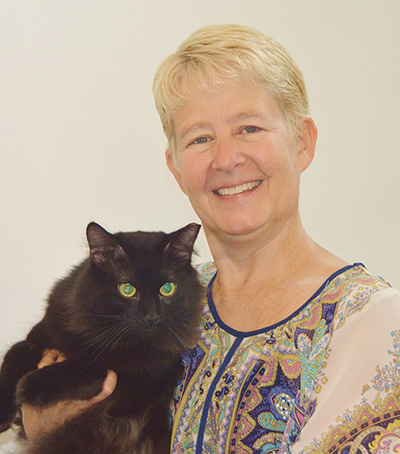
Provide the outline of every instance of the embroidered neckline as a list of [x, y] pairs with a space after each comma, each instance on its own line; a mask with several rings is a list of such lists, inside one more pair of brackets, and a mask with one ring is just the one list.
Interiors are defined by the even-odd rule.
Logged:
[[207, 289], [207, 300], [209, 309], [211, 314], [218, 326], [228, 333], [236, 337], [244, 338], [266, 333], [280, 326], [285, 324], [295, 317], [306, 308], [306, 307], [320, 296], [328, 285], [337, 277], [352, 269], [357, 272], [361, 267], [365, 272], [365, 266], [361, 263], [355, 263], [352, 265], [348, 265], [339, 269], [326, 279], [314, 294], [302, 305], [295, 311], [287, 317], [276, 323], [263, 328], [251, 331], [240, 331], [232, 328], [223, 322], [218, 313], [212, 297], [212, 286], [218, 272], [215, 272], [208, 284]]

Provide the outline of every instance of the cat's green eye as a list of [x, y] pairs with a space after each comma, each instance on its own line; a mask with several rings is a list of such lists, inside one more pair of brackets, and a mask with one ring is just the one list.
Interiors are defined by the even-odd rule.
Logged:
[[165, 297], [168, 297], [174, 294], [176, 289], [176, 285], [174, 283], [168, 282], [167, 281], [159, 290], [160, 294]]
[[131, 298], [135, 296], [137, 292], [137, 290], [135, 287], [128, 283], [122, 283], [124, 284], [119, 284], [118, 288], [121, 295], [127, 298]]

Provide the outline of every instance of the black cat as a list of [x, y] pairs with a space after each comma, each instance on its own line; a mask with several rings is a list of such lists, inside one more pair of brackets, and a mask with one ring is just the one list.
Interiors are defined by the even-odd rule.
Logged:
[[[161, 454], [169, 452], [171, 431], [169, 417], [169, 411], [174, 389], [183, 373], [182, 354], [196, 343], [203, 295], [203, 289], [191, 264], [193, 248], [200, 226], [193, 224], [170, 234], [159, 232], [138, 232], [110, 234], [97, 224], [92, 223], [87, 226], [87, 237], [91, 255], [56, 284], [50, 295], [45, 316], [31, 331], [25, 340], [14, 345], [7, 353], [0, 371], [0, 431], [6, 430], [14, 420], [22, 403], [43, 408], [60, 400], [92, 398], [100, 392], [108, 369], [114, 370], [118, 376], [117, 387], [111, 395], [40, 439], [27, 442], [27, 453], [32, 454]], [[65, 361], [37, 369], [37, 365], [46, 348], [57, 349], [65, 355]]]

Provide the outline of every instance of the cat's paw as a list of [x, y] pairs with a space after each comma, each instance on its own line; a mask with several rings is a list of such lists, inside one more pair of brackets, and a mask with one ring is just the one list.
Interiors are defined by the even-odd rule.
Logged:
[[17, 403], [20, 405], [24, 403], [37, 407], [45, 407], [53, 404], [61, 400], [84, 400], [92, 398], [101, 392], [107, 373], [107, 369], [88, 370], [71, 361], [66, 360], [34, 371], [23, 377], [18, 384], [17, 391]]
[[2, 405], [1, 400], [0, 401], [0, 433], [4, 432], [6, 430], [10, 427], [13, 422], [15, 418], [16, 412], [15, 406], [10, 404], [6, 405]]
[[17, 384], [23, 376], [32, 370], [36, 369], [39, 360], [41, 356], [41, 351], [32, 343], [26, 341], [22, 341], [13, 345], [6, 354], [3, 361], [0, 372], [0, 432], [6, 430], [14, 420], [18, 406], [15, 397]]
[[15, 416], [15, 411], [13, 410], [0, 408], [0, 433], [4, 432], [5, 431], [10, 428]]
[[0, 395], [0, 433], [8, 429], [13, 421], [15, 417], [16, 411], [16, 406], [14, 400], [14, 393], [2, 392]]
[[52, 397], [51, 388], [51, 384], [44, 379], [43, 374], [40, 373], [40, 369], [35, 371], [31, 372], [23, 377], [18, 384], [17, 389], [17, 401], [19, 405], [26, 404], [37, 407], [43, 407], [49, 405], [51, 402]]

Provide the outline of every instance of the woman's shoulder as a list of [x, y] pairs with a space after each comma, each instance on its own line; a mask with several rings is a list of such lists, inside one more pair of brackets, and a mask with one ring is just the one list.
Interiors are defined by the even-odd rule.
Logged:
[[391, 302], [397, 305], [400, 300], [400, 295], [398, 290], [394, 289], [384, 278], [374, 275], [368, 271], [362, 263], [357, 263], [352, 266], [347, 267], [334, 274], [328, 282], [321, 294], [321, 301], [325, 304], [333, 303], [337, 306], [336, 311], [336, 317], [339, 321], [339, 326], [351, 315], [368, 309], [377, 304], [387, 304]]
[[195, 268], [198, 273], [200, 281], [203, 285], [207, 287], [209, 283], [215, 274], [216, 272], [216, 268], [214, 262], [206, 262], [204, 263], [197, 264], [196, 263]]
[[347, 295], [357, 296], [357, 300], [368, 295], [370, 296], [375, 293], [383, 290], [392, 288], [390, 284], [384, 278], [371, 274], [362, 263], [355, 263], [354, 265], [350, 265], [339, 270], [328, 279], [324, 291], [325, 296], [332, 295], [336, 295], [335, 299], [337, 299], [337, 295], [343, 292]]

